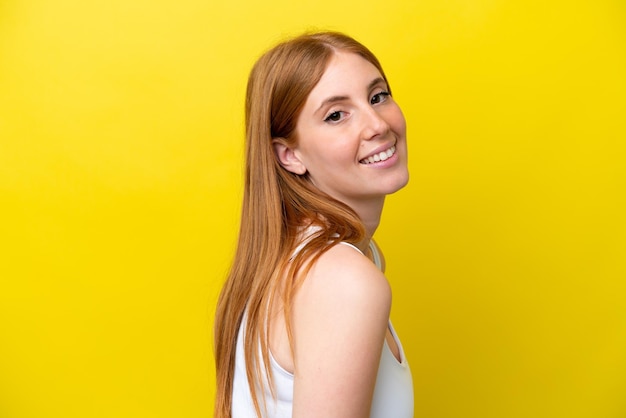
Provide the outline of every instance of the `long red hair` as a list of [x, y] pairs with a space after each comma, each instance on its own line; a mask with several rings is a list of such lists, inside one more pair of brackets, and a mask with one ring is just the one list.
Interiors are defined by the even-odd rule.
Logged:
[[[270, 309], [277, 300], [282, 304], [290, 343], [292, 339], [290, 315], [293, 294], [299, 284], [297, 278], [304, 277], [308, 268], [324, 252], [340, 240], [357, 244], [364, 238], [364, 228], [360, 219], [351, 208], [320, 191], [311, 183], [307, 175], [295, 175], [280, 166], [271, 143], [274, 138], [281, 138], [291, 144], [298, 140], [294, 134], [298, 117], [310, 92], [319, 81], [335, 51], [356, 53], [374, 65], [386, 80], [383, 70], [376, 57], [365, 47], [350, 37], [334, 31], [303, 35], [279, 44], [261, 56], [253, 68], [248, 80], [245, 109], [246, 136], [245, 185], [238, 243], [233, 263], [218, 300], [215, 322], [215, 355], [217, 378], [215, 418], [231, 418], [232, 395], [236, 342], [244, 311], [247, 317], [244, 342], [248, 381], [273, 387], [269, 366], [268, 320]], [[295, 258], [291, 259], [302, 229], [310, 225], [318, 227], [315, 233]], [[251, 382], [250, 389], [257, 416], [261, 418], [261, 403], [255, 385]]]

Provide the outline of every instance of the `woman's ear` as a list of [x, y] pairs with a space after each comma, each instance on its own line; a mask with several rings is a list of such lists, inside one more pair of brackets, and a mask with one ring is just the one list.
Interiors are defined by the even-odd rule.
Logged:
[[275, 153], [281, 166], [287, 170], [295, 174], [302, 175], [306, 173], [306, 168], [293, 146], [290, 146], [284, 138], [274, 138], [272, 141]]

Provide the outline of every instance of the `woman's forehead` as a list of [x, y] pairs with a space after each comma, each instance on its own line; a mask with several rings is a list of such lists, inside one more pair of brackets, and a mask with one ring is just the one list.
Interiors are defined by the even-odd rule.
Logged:
[[386, 84], [380, 72], [374, 65], [358, 54], [346, 52], [336, 52], [330, 60], [321, 78], [311, 91], [307, 99], [307, 105], [318, 107], [330, 99], [350, 98], [356, 94], [368, 93], [374, 87], [379, 83]]

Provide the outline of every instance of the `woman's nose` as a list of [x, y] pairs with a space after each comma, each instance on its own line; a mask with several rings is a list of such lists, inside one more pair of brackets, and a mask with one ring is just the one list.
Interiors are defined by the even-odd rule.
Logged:
[[381, 136], [385, 136], [390, 129], [389, 125], [381, 114], [375, 109], [370, 107], [370, 108], [363, 112], [363, 128], [362, 137], [366, 140], [370, 140]]

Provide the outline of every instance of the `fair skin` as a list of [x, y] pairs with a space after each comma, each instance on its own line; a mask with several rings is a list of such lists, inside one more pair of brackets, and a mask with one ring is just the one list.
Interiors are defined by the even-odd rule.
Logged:
[[[274, 141], [279, 159], [286, 169], [298, 174], [308, 173], [313, 183], [320, 189], [351, 207], [359, 214], [371, 236], [379, 223], [385, 196], [396, 191], [408, 182], [406, 138], [406, 124], [400, 109], [391, 96], [387, 95], [388, 88], [378, 70], [370, 63], [356, 54], [336, 52], [320, 81], [311, 92], [299, 117], [296, 128], [297, 145], [291, 147], [279, 140]], [[385, 161], [364, 164], [362, 160], [388, 150], [395, 145], [395, 153]]]
[[[294, 374], [293, 416], [299, 418], [317, 417], [366, 418], [369, 414], [383, 342], [386, 338], [393, 353], [399, 359], [398, 348], [391, 336], [388, 327], [391, 299], [390, 287], [384, 275], [366, 256], [345, 245], [336, 245], [319, 258], [294, 296], [292, 316], [294, 351], [292, 356], [285, 330], [281, 307], [275, 307], [270, 326], [270, 347], [272, 354], [281, 366]], [[296, 125], [296, 145], [290, 145], [278, 138], [274, 140], [274, 147], [281, 165], [286, 169], [300, 175], [307, 173], [313, 183], [321, 190], [353, 208], [366, 226], [366, 239], [357, 246], [367, 255], [367, 246], [379, 223], [385, 196], [403, 187], [408, 180], [406, 138], [406, 126], [401, 110], [389, 94], [387, 85], [376, 67], [355, 53], [336, 52], [321, 79], [308, 96]]]

